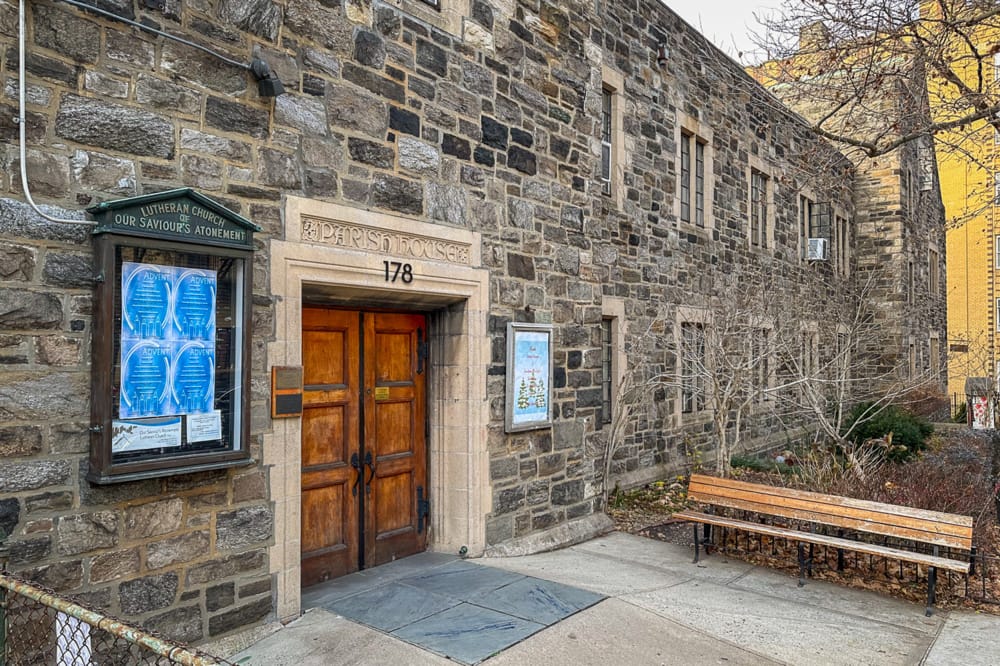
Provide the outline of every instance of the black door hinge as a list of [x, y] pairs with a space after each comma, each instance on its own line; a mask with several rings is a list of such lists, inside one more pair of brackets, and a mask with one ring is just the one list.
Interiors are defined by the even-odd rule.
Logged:
[[416, 491], [417, 495], [417, 529], [418, 533], [422, 533], [424, 530], [425, 519], [429, 517], [430, 511], [430, 504], [429, 499], [424, 499], [424, 490], [423, 486], [418, 486]]
[[422, 374], [424, 371], [426, 361], [429, 355], [429, 340], [424, 339], [424, 334], [423, 329], [419, 328], [417, 330], [417, 374]]

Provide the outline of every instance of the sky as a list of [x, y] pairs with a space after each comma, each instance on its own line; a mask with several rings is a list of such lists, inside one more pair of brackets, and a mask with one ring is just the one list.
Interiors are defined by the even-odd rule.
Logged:
[[781, 4], [779, 0], [661, 0], [669, 7], [730, 55], [746, 63], [753, 59], [747, 56], [739, 59], [738, 52], [749, 53], [755, 48], [748, 34], [752, 31], [760, 32], [761, 27], [754, 17], [754, 12], [764, 12]]

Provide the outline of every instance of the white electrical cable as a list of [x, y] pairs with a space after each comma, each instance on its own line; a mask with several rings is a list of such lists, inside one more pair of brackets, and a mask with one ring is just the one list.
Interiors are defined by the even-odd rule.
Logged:
[[29, 187], [27, 172], [26, 124], [26, 83], [25, 68], [26, 50], [25, 46], [26, 32], [25, 9], [26, 0], [19, 0], [19, 72], [18, 76], [19, 94], [19, 107], [16, 121], [19, 127], [19, 148], [21, 181], [23, 193], [26, 201], [37, 214], [49, 221], [58, 223], [92, 225], [97, 223], [87, 220], [57, 218], [42, 211], [32, 198]]

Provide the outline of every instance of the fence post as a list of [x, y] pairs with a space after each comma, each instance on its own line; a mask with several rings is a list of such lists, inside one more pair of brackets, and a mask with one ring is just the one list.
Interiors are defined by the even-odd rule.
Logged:
[[[7, 591], [5, 587], [0, 586], [0, 666], [6, 666], [6, 632], [7, 628], [6, 619], [7, 597]], [[0, 539], [0, 574], [6, 574], [7, 552], [7, 545]]]
[[996, 518], [1000, 521], [1000, 430], [994, 430], [990, 432], [991, 440], [991, 446], [990, 481], [992, 485], [991, 491], [993, 496]]

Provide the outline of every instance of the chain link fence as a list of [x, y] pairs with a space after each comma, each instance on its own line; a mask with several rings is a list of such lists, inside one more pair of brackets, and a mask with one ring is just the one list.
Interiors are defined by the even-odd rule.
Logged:
[[230, 662], [164, 639], [59, 596], [37, 585], [0, 571], [0, 666], [167, 666], [178, 664], [193, 666], [233, 666]]

